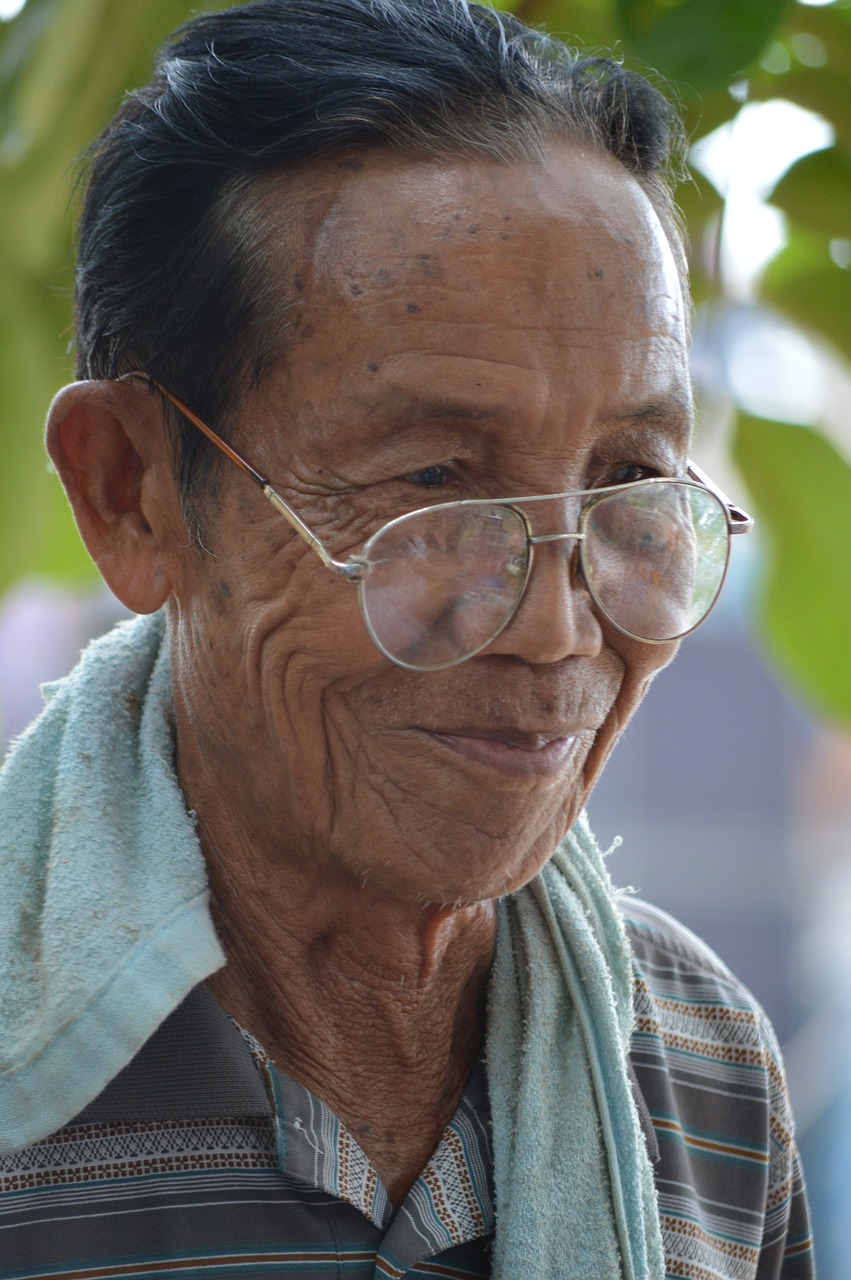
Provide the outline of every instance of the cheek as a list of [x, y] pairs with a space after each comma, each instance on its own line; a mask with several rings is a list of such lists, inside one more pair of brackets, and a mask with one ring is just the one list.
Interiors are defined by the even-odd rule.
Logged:
[[196, 580], [171, 604], [174, 657], [184, 685], [192, 687], [192, 703], [203, 713], [214, 738], [217, 723], [222, 742], [233, 742], [241, 732], [262, 751], [280, 759], [292, 742], [302, 751], [312, 732], [315, 736], [325, 689], [340, 679], [381, 667], [382, 661], [363, 627], [356, 588], [324, 567], [312, 551], [284, 533], [285, 542], [264, 546], [258, 537], [251, 546], [214, 537], [214, 552], [196, 567]]
[[258, 549], [250, 558], [232, 559], [224, 569], [224, 581], [206, 594], [213, 604], [227, 596], [219, 625], [231, 633], [234, 646], [240, 649], [250, 696], [266, 696], [270, 691], [268, 680], [280, 682], [294, 663], [300, 678], [309, 678], [312, 685], [329, 682], [369, 658], [377, 665], [380, 661], [363, 626], [356, 586], [323, 565], [317, 555], [292, 532], [282, 546]]
[[616, 654], [623, 673], [619, 690], [608, 716], [598, 732], [595, 743], [587, 759], [584, 772], [587, 798], [622, 733], [642, 701], [656, 675], [673, 659], [678, 650], [679, 642], [661, 645], [642, 644], [613, 633], [608, 637], [610, 651]]
[[301, 801], [319, 811], [328, 797], [331, 778], [357, 773], [355, 766], [361, 756], [362, 727], [350, 711], [358, 689], [382, 673], [388, 665], [371, 642], [362, 621], [356, 588], [317, 565], [310, 574], [294, 574], [282, 599], [256, 608], [245, 637], [243, 658], [246, 674], [246, 692], [253, 718], [262, 725], [267, 750], [283, 777], [289, 778]]

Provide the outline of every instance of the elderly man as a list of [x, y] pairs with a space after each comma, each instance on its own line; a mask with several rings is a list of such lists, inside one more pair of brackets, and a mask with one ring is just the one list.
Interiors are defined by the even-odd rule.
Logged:
[[779, 1055], [761, 1010], [701, 942], [655, 910], [616, 897], [581, 811], [608, 755], [655, 674], [714, 605], [733, 534], [750, 524], [687, 460], [691, 422], [683, 254], [668, 184], [680, 134], [665, 101], [644, 81], [603, 60], [585, 60], [507, 17], [455, 0], [271, 0], [192, 21], [166, 50], [151, 86], [130, 97], [94, 149], [81, 227], [77, 298], [78, 381], [56, 396], [47, 441], [89, 550], [114, 594], [141, 617], [93, 645], [12, 755], [3, 779], [1, 1276], [493, 1276], [508, 1280], [811, 1276], [807, 1215]]

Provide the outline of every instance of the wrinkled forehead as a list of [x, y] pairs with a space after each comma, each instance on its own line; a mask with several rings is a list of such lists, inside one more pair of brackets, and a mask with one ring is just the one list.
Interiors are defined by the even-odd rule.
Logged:
[[685, 309], [675, 259], [659, 219], [641, 186], [614, 158], [574, 139], [553, 143], [541, 158], [505, 162], [479, 157], [418, 161], [382, 152], [349, 158], [335, 167], [331, 199], [314, 235], [310, 267], [314, 285], [326, 295], [364, 309], [401, 286], [411, 294], [407, 305], [435, 309], [451, 299], [458, 310], [464, 296], [471, 309], [497, 301], [488, 297], [500, 288], [511, 288], [514, 307], [562, 304], [553, 317], [557, 324], [561, 310], [592, 314], [602, 297], [619, 296], [626, 330], [633, 312], [661, 332], [685, 330]]
[[442, 459], [477, 450], [507, 459], [526, 452], [557, 459], [565, 476], [514, 477], [514, 491], [541, 492], [579, 487], [573, 472], [608, 437], [633, 429], [657, 440], [665, 457], [653, 464], [661, 471], [679, 465], [691, 421], [685, 310], [676, 264], [663, 228], [644, 190], [616, 160], [574, 142], [554, 144], [539, 159], [502, 161], [479, 157], [419, 160], [384, 151], [329, 159], [314, 171], [300, 249], [291, 261], [297, 293], [280, 362], [263, 389], [287, 424], [287, 450], [302, 465], [339, 466], [344, 454], [371, 454], [384, 439], [399, 443], [412, 431], [420, 442], [414, 458], [400, 462], [400, 475], [415, 469], [426, 455]]

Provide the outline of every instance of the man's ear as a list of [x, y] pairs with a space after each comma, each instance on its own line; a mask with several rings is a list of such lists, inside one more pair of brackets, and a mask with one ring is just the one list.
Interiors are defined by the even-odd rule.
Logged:
[[82, 539], [111, 591], [127, 607], [136, 613], [152, 613], [162, 606], [171, 593], [168, 550], [176, 545], [180, 513], [157, 399], [141, 387], [111, 382], [77, 382], [62, 389], [54, 398], [48, 414], [46, 437], [47, 450], [62, 480]]

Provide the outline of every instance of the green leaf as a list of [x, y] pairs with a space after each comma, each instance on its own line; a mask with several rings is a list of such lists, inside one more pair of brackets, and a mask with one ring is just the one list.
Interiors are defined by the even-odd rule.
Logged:
[[50, 472], [43, 444], [43, 421], [51, 395], [67, 377], [67, 366], [58, 336], [62, 322], [62, 310], [49, 295], [22, 279], [7, 276], [4, 289], [0, 291], [0, 398], [4, 414], [3, 463], [0, 472], [0, 591], [21, 575], [50, 572], [64, 577], [92, 580], [95, 574], [76, 532], [59, 480]]
[[[748, 80], [750, 101], [762, 101], [779, 98], [789, 101], [819, 115], [833, 126], [838, 144], [851, 151], [851, 101], [848, 94], [851, 81], [851, 5], [835, 1], [831, 4], [817, 6], [797, 4], [790, 7], [777, 35], [789, 55], [791, 63], [789, 70], [778, 74], [772, 74], [757, 66], [750, 69]], [[823, 47], [826, 61], [823, 66], [803, 65], [795, 55], [795, 38], [800, 35], [816, 38]]]
[[821, 233], [829, 237], [843, 237], [851, 234], [851, 154], [835, 146], [806, 155], [796, 162], [779, 181], [770, 197], [770, 202], [787, 214], [804, 229]]
[[71, 219], [68, 208], [76, 156], [108, 122], [126, 88], [148, 80], [155, 46], [194, 11], [215, 6], [215, 0], [30, 0], [18, 17], [0, 27], [0, 172], [4, 195], [0, 208], [0, 389], [5, 424], [3, 466], [0, 470], [0, 591], [21, 574], [37, 572], [90, 581], [95, 573], [82, 547], [58, 479], [49, 472], [42, 441], [43, 420], [51, 397], [72, 372], [66, 350], [71, 331]]
[[747, 68], [767, 44], [783, 16], [787, 0], [617, 0], [616, 8], [628, 40], [646, 62], [658, 68], [665, 76], [702, 90], [720, 87]]
[[587, 49], [590, 54], [608, 50], [618, 41], [620, 34], [612, 19], [609, 0], [498, 0], [495, 7], [510, 10], [532, 27], [541, 27], [565, 40], [568, 44]]
[[768, 78], [764, 76], [751, 84], [751, 100], [781, 99], [792, 102], [820, 116], [832, 125], [839, 145], [851, 150], [851, 83], [848, 72], [827, 66], [820, 68], [795, 68], [786, 73]]
[[788, 678], [819, 711], [851, 723], [851, 474], [851, 468], [824, 437], [814, 430], [741, 416], [734, 444], [734, 455], [750, 491], [759, 526], [768, 543], [768, 566], [760, 606], [761, 627], [767, 646]]
[[811, 5], [798, 3], [789, 8], [784, 26], [784, 34], [792, 35], [802, 33], [817, 37], [825, 47], [828, 66], [846, 74], [851, 73], [851, 5], [845, 0], [836, 0], [828, 5]]
[[827, 340], [851, 360], [851, 272], [834, 264], [830, 258], [826, 241], [821, 246], [815, 239], [798, 234], [770, 265], [763, 278], [760, 292], [762, 300], [782, 312], [800, 326]]

